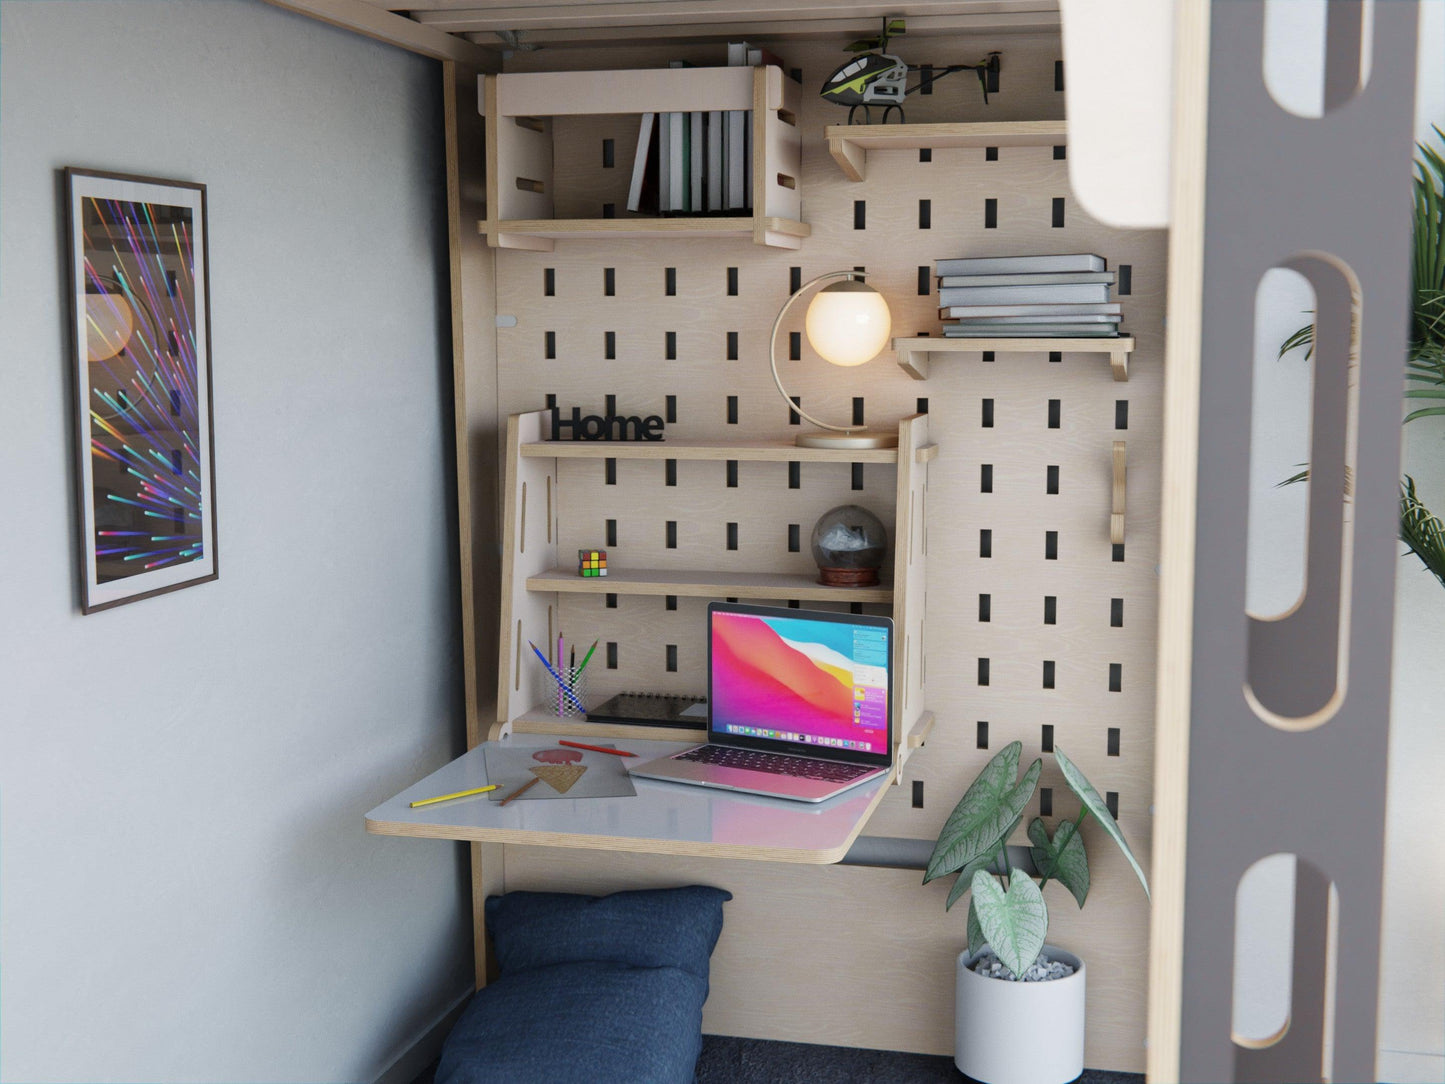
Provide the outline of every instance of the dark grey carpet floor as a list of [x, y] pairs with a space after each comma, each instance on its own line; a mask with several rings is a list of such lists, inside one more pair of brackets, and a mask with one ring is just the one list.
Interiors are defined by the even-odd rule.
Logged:
[[[965, 1084], [969, 1080], [954, 1065], [950, 1057], [705, 1035], [696, 1073], [696, 1084]], [[1086, 1070], [1077, 1084], [1143, 1084], [1143, 1075]]]
[[[970, 1080], [957, 1070], [950, 1057], [705, 1035], [696, 1071], [696, 1084], [966, 1084]], [[1144, 1075], [1086, 1070], [1075, 1084], [1143, 1084]], [[431, 1084], [436, 1065], [431, 1065], [413, 1084]]]

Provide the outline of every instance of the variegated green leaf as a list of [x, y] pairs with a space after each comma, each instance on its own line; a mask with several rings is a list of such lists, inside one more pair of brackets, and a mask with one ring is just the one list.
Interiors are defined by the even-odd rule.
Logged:
[[1039, 889], [1030, 878], [1020, 873], [1011, 877], [1006, 893], [992, 876], [982, 870], [974, 874], [972, 885], [972, 898], [982, 932], [988, 944], [1003, 963], [1018, 977], [1036, 960], [1044, 945], [1048, 922], [1047, 908]]
[[975, 905], [971, 896], [967, 920], [967, 934], [969, 951], [971, 955], [976, 955], [986, 947], [987, 941], [979, 922]]
[[[1079, 907], [1083, 908], [1090, 886], [1088, 863], [1082, 835], [1071, 820], [1062, 820], [1051, 841], [1042, 819], [1035, 818], [1029, 825], [1028, 834], [1034, 845], [1030, 850], [1036, 868], [1043, 878], [1058, 880], [1074, 897]], [[1061, 852], [1058, 846], [1060, 838], [1064, 840]]]
[[984, 768], [945, 822], [927, 866], [924, 883], [962, 868], [993, 851], [1019, 818], [1032, 796], [1042, 767], [1041, 761], [1035, 760], [1021, 780], [1015, 782], [1022, 746], [1021, 742], [1013, 742], [996, 754]]
[[980, 869], [994, 870], [1000, 858], [1004, 847], [1022, 819], [1018, 817], [1004, 834], [1003, 838], [994, 850], [970, 863], [961, 870], [951, 890], [946, 903], [946, 910], [950, 909], [957, 900], [970, 889], [973, 873]]
[[1054, 753], [1069, 787], [1080, 799], [1088, 813], [1096, 817], [1104, 830], [1119, 847], [1134, 870], [1148, 897], [1149, 891], [1147, 880], [1140, 866], [1106, 804], [1097, 791], [1078, 768], [1056, 744]]

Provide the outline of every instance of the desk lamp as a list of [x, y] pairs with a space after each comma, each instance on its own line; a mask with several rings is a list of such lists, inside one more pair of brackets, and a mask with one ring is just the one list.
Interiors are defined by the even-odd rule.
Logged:
[[776, 351], [778, 331], [792, 305], [813, 286], [836, 279], [813, 296], [805, 316], [805, 332], [811, 346], [822, 359], [841, 367], [860, 366], [875, 357], [887, 345], [891, 329], [891, 316], [885, 298], [864, 283], [862, 271], [835, 271], [820, 276], [805, 284], [787, 299], [775, 320], [770, 339], [770, 359], [774, 382], [790, 409], [827, 433], [801, 433], [794, 442], [801, 447], [848, 449], [887, 448], [897, 446], [897, 434], [830, 424], [815, 418], [793, 402], [779, 376]]

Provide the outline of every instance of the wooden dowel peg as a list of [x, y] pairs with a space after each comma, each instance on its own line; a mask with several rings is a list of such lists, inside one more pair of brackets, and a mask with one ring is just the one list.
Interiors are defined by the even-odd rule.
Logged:
[[1110, 537], [1112, 545], [1120, 545], [1124, 544], [1126, 498], [1126, 441], [1114, 441], [1112, 455], [1113, 467], [1112, 510], [1110, 520]]

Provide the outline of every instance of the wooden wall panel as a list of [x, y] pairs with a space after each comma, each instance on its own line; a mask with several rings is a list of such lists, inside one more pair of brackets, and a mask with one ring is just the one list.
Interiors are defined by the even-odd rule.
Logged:
[[[605, 855], [545, 848], [506, 847], [507, 890], [579, 891], [599, 894], [625, 889], [704, 883], [726, 888], [735, 898], [724, 907], [724, 928], [713, 958], [702, 1030], [707, 1033], [952, 1055], [955, 957], [963, 947], [962, 916], [943, 911], [948, 888], [940, 881], [921, 888], [917, 872], [849, 866], [790, 867], [774, 863], [707, 860], [609, 852]], [[1088, 1025], [1085, 1060], [1088, 1066], [1138, 1066], [1144, 1053], [1138, 1031], [1147, 946], [1144, 938], [1091, 952], [1088, 961]], [[1133, 874], [1105, 863], [1091, 906], [1103, 909], [1127, 904]], [[1061, 944], [1079, 945], [1093, 938], [1086, 913], [1060, 907], [1051, 930]]]
[[[848, 182], [827, 152], [822, 129], [847, 117], [815, 92], [844, 56], [839, 43], [807, 42], [775, 47], [801, 73], [802, 215], [814, 232], [795, 253], [735, 240], [559, 240], [553, 253], [499, 251], [497, 292], [498, 340], [500, 411], [539, 410], [553, 394], [561, 407], [601, 413], [610, 394], [622, 413], [663, 414], [673, 396], [676, 436], [699, 439], [786, 438], [796, 433], [768, 372], [767, 335], [792, 278], [861, 265], [892, 306], [895, 335], [939, 334], [935, 292], [918, 293], [919, 271], [942, 257], [1094, 251], [1131, 270], [1124, 325], [1138, 340], [1127, 383], [1114, 383], [1103, 355], [959, 354], [936, 358], [928, 381], [911, 380], [887, 354], [858, 370], [836, 371], [804, 348], [801, 362], [780, 362], [785, 382], [811, 412], [843, 422], [861, 395], [869, 424], [884, 426], [924, 409], [940, 455], [929, 465], [926, 678], [936, 729], [867, 829], [868, 834], [931, 839], [972, 775], [995, 750], [1017, 737], [1037, 756], [1045, 723], [1102, 792], [1117, 794], [1121, 823], [1140, 857], [1150, 853], [1165, 246], [1162, 232], [1120, 232], [1093, 221], [1070, 198], [1066, 165], [1050, 148], [1002, 147], [992, 162], [982, 148], [869, 153], [867, 181]], [[919, 874], [859, 868], [770, 870], [762, 883], [728, 862], [660, 863], [562, 852], [507, 860], [507, 887], [697, 878], [739, 886], [717, 958], [708, 1027], [743, 1034], [944, 1052], [951, 1048], [951, 966], [964, 940], [963, 916], [943, 914], [944, 892], [918, 888]], [[850, 501], [886, 512], [894, 500], [895, 468], [867, 466], [858, 492], [846, 467], [803, 464], [801, 489], [788, 490], [785, 464], [740, 464], [738, 490], [726, 488], [722, 464], [679, 462], [677, 487], [665, 487], [662, 463], [619, 461], [616, 486], [603, 485], [603, 462], [561, 463], [559, 554], [604, 543], [606, 519], [618, 520], [613, 558], [640, 567], [809, 568], [806, 539], [817, 514]], [[1085, 912], [1050, 887], [1055, 940], [1085, 955], [1091, 971], [1090, 1066], [1141, 1070], [1149, 906], [1122, 860], [1088, 830], [1097, 884]], [[622, 597], [612, 610], [601, 597], [561, 596], [560, 621], [570, 642], [618, 642], [619, 669], [588, 672], [593, 696], [627, 688], [702, 691], [701, 601]], [[763, 997], [757, 990], [772, 981], [747, 930], [793, 930], [796, 913], [855, 908], [862, 899], [916, 923], [873, 936], [849, 925], [860, 947], [828, 981], [861, 991], [845, 1026], [763, 1009], [773, 1001], [806, 1000], [791, 978]], [[976, 61], [993, 48], [1003, 51], [1001, 89], [986, 108], [973, 75], [955, 74], [907, 103], [910, 121], [1059, 118], [1064, 96], [1055, 89], [1056, 39], [899, 40], [898, 51], [913, 62]], [[624, 198], [633, 155], [625, 123], [574, 126], [558, 121], [558, 201], [583, 216]], [[652, 66], [676, 57], [717, 64], [722, 46], [669, 50], [541, 51], [512, 58], [515, 70]], [[1116, 562], [1109, 538], [1112, 441], [1128, 441], [1129, 489], [1124, 559]], [[1052, 765], [1042, 784], [1054, 788], [1055, 814], [1075, 812]], [[787, 553], [787, 523], [800, 524], [804, 552]], [[679, 522], [679, 551], [662, 547], [666, 520]], [[615, 168], [602, 170], [601, 138], [615, 138]], [[739, 522], [739, 550], [725, 550], [725, 523]], [[993, 493], [980, 493], [980, 466], [994, 465]], [[1045, 494], [1048, 466], [1060, 466], [1060, 493]], [[1045, 532], [1058, 531], [1058, 560], [1045, 560]], [[1057, 624], [1043, 624], [1044, 596], [1057, 598]], [[662, 668], [668, 643], [678, 645], [678, 672]], [[992, 557], [979, 557], [979, 531], [992, 530]], [[991, 621], [978, 622], [978, 595], [991, 595]], [[985, 228], [985, 200], [997, 200], [997, 228]], [[1043, 662], [1055, 662], [1055, 688], [1042, 688]], [[994, 400], [994, 426], [982, 427], [982, 400]], [[989, 722], [989, 749], [977, 748], [977, 722]], [[923, 808], [912, 808], [912, 780], [924, 782]], [[1119, 756], [1107, 755], [1108, 730], [1120, 730]], [[1115, 429], [1118, 402], [1127, 402], [1128, 429]], [[989, 685], [978, 685], [978, 659], [989, 658]], [[1055, 199], [1064, 199], [1064, 226], [1052, 226]], [[1113, 599], [1122, 600], [1123, 626], [1110, 624]], [[1110, 692], [1110, 664], [1121, 667], [1120, 691]], [[1048, 427], [1051, 399], [1059, 400], [1059, 428]], [[920, 228], [920, 200], [929, 200], [929, 228]], [[803, 305], [779, 337], [801, 328]], [[737, 424], [729, 424], [728, 397], [737, 397]]]

